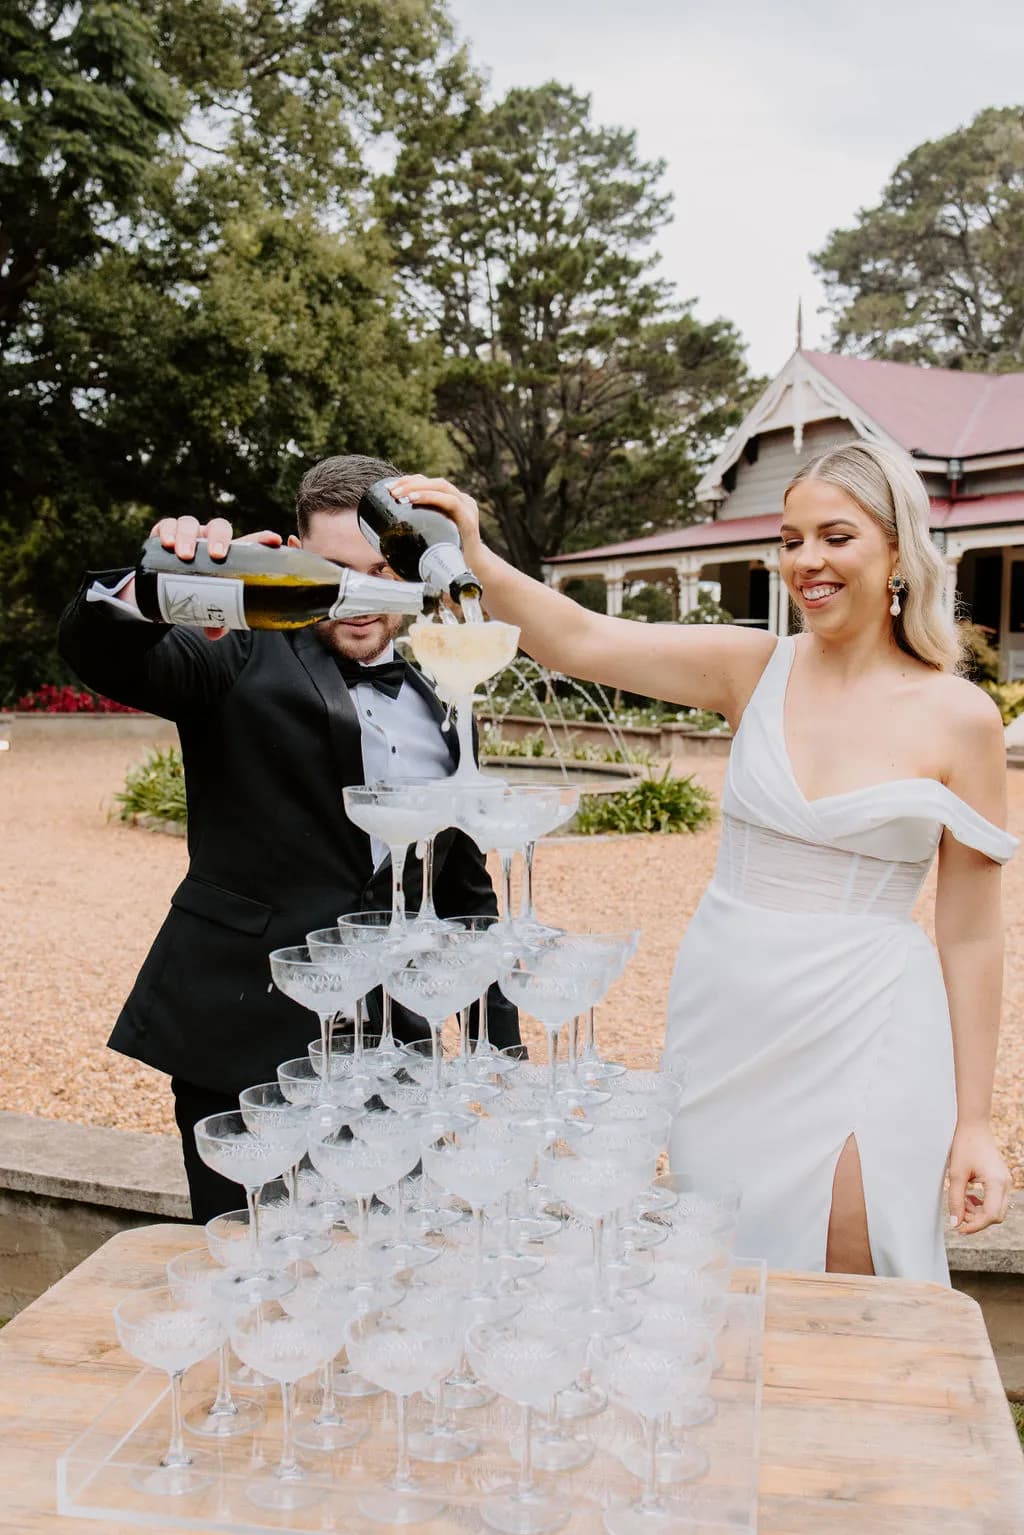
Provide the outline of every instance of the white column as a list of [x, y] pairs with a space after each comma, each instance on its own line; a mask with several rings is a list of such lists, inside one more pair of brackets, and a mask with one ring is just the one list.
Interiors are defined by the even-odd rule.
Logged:
[[780, 579], [777, 559], [769, 556], [764, 558], [762, 562], [769, 575], [769, 595], [768, 628], [769, 632], [777, 635], [783, 632], [780, 626]]
[[692, 559], [678, 561], [675, 566], [678, 589], [678, 607], [677, 618], [681, 619], [697, 606], [699, 590], [700, 564]]
[[609, 567], [605, 572], [606, 598], [606, 613], [610, 616], [621, 616], [623, 604], [624, 586], [624, 570], [620, 567]]
[[947, 554], [946, 561], [945, 604], [947, 611], [951, 615], [955, 613], [956, 606], [958, 570], [960, 555]]

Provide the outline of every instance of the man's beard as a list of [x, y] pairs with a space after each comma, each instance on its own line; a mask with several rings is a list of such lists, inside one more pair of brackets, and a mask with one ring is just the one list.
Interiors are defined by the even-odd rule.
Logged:
[[[315, 626], [315, 633], [322, 644], [330, 651], [347, 659], [368, 662], [374, 661], [391, 645], [403, 626], [403, 614], [385, 615], [381, 623], [376, 623], [365, 630], [350, 630], [342, 620], [325, 620]], [[369, 643], [369, 633], [372, 629], [373, 643]]]

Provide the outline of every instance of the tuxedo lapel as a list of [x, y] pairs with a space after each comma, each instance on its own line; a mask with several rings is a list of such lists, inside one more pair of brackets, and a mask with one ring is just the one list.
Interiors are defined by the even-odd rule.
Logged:
[[359, 718], [348, 688], [342, 679], [330, 652], [316, 636], [311, 627], [296, 632], [293, 638], [294, 653], [323, 701], [327, 716], [329, 738], [339, 772], [339, 788], [344, 785], [358, 785], [365, 782]]

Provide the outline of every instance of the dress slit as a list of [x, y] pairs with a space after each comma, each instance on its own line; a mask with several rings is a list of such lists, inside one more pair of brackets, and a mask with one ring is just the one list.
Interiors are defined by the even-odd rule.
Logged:
[[[833, 1161], [827, 1211], [825, 1220], [823, 1269], [827, 1271], [832, 1217], [835, 1206], [835, 1187], [841, 1164], [851, 1149], [856, 1156], [857, 1172], [865, 1235], [872, 1276], [876, 1271], [875, 1257], [871, 1237], [871, 1222], [863, 1162], [857, 1131], [852, 1129], [842, 1143]], [[833, 1269], [832, 1272], [852, 1272], [847, 1269]]]

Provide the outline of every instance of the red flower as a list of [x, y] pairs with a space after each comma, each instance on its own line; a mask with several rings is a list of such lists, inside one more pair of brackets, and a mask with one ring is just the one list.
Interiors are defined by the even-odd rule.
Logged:
[[79, 689], [70, 684], [58, 685], [44, 683], [38, 688], [20, 697], [15, 704], [16, 711], [55, 713], [135, 713], [139, 712], [131, 707], [85, 689]]

